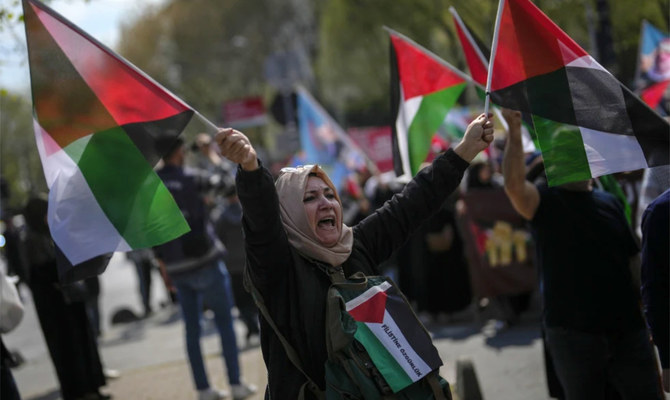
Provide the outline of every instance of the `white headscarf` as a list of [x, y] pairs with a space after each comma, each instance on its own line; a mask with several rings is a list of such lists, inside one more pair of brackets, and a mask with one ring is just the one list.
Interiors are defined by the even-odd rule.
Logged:
[[336, 244], [331, 247], [326, 247], [318, 241], [314, 228], [309, 224], [303, 201], [305, 190], [309, 176], [312, 173], [322, 179], [333, 191], [338, 202], [342, 206], [341, 201], [334, 186], [328, 176], [318, 165], [293, 168], [284, 168], [275, 183], [279, 199], [281, 219], [290, 244], [300, 253], [310, 258], [335, 266], [341, 265], [348, 258], [351, 253], [353, 242], [353, 234], [351, 228], [342, 223], [342, 212], [340, 212], [337, 223], [342, 225], [341, 234]]

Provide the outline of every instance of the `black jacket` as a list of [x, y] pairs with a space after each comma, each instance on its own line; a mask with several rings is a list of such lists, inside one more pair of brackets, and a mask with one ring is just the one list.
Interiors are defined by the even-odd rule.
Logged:
[[[236, 178], [239, 197], [243, 207], [243, 225], [246, 241], [247, 265], [253, 284], [260, 292], [273, 319], [280, 330], [296, 349], [308, 374], [322, 389], [326, 386], [324, 364], [327, 358], [325, 339], [325, 302], [330, 279], [315, 263], [297, 254], [289, 243], [281, 222], [277, 195], [271, 174], [264, 167], [250, 173], [239, 168]], [[469, 164], [450, 150], [419, 173], [402, 191], [353, 228], [354, 241], [351, 255], [343, 265], [346, 277], [358, 271], [378, 275], [378, 265], [389, 257], [418, 228], [421, 223], [439, 209], [449, 194], [457, 188]], [[261, 317], [261, 346], [268, 373], [268, 394], [271, 399], [297, 399], [299, 389], [306, 380], [288, 359], [281, 343], [265, 320]]]

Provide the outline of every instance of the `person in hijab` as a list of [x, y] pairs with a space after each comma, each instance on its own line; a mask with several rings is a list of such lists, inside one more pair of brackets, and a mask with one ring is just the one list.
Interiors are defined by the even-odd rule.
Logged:
[[[438, 157], [411, 180], [401, 192], [355, 226], [349, 227], [342, 223], [342, 207], [336, 188], [322, 168], [317, 165], [283, 169], [275, 183], [271, 174], [262, 164], [249, 140], [243, 133], [229, 128], [220, 130], [215, 138], [223, 156], [239, 164], [236, 176], [236, 186], [242, 207], [247, 259], [247, 275], [253, 285], [262, 295], [271, 317], [282, 334], [296, 350], [304, 370], [321, 391], [325, 390], [325, 363], [327, 359], [325, 315], [327, 290], [332, 283], [325, 271], [329, 268], [341, 268], [347, 278], [358, 271], [368, 275], [380, 275], [379, 266], [428, 218], [439, 209], [449, 194], [457, 188], [470, 161], [493, 140], [493, 123], [483, 113], [470, 124], [464, 137], [458, 145]], [[296, 399], [307, 379], [290, 361], [279, 338], [265, 319], [261, 317], [261, 347], [268, 374], [266, 398]]]

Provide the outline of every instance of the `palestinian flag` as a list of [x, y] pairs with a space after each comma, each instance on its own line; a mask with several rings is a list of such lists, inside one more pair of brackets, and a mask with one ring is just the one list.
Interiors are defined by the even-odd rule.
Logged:
[[497, 51], [492, 74], [491, 97], [496, 104], [532, 114], [550, 185], [582, 180], [607, 174], [669, 164], [670, 160], [670, 125], [602, 67], [534, 5], [528, 0], [501, 0], [502, 13], [499, 23]]
[[37, 145], [49, 190], [48, 222], [54, 241], [72, 264], [76, 265], [104, 253], [150, 247], [176, 238], [190, 229], [166, 187], [154, 172], [153, 167], [191, 120], [195, 112], [144, 74], [49, 8], [36, 0], [23, 0], [32, 89], [34, 125]]
[[[453, 5], [449, 10], [451, 12], [463, 53], [471, 75], [476, 84], [476, 89], [479, 96], [483, 101], [486, 98], [485, 89], [488, 72], [490, 55], [487, 49], [483, 46], [481, 41], [471, 33], [471, 31], [460, 17]], [[535, 152], [538, 144], [532, 124], [531, 116], [527, 113], [523, 113], [523, 118], [522, 131], [523, 149], [525, 153], [530, 153]], [[496, 105], [492, 110], [498, 118], [504, 130], [508, 130], [507, 123], [501, 113], [500, 108]]]
[[357, 328], [354, 337], [365, 347], [373, 362], [395, 393], [423, 378], [430, 372], [439, 368], [443, 364], [428, 333], [418, 320], [396, 287], [386, 280], [377, 277], [368, 279], [368, 289], [362, 293], [343, 290], [339, 290], [346, 303], [346, 310], [356, 322]]
[[469, 81], [469, 77], [406, 37], [389, 29], [390, 36], [392, 112], [394, 116], [392, 141], [395, 173], [398, 177], [404, 175], [410, 177], [417, 173], [421, 164], [426, 160], [430, 148], [431, 140]]

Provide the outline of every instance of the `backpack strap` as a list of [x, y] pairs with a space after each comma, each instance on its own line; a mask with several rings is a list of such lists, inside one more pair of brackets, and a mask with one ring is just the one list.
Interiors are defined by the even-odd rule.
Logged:
[[434, 400], [451, 400], [451, 394], [449, 394], [449, 397], [445, 396], [443, 388], [439, 381], [437, 371], [433, 371], [432, 373], [428, 374], [425, 378], [430, 386], [431, 389], [434, 395]]
[[293, 347], [277, 327], [274, 321], [271, 317], [263, 298], [260, 293], [254, 285], [249, 275], [248, 268], [244, 268], [244, 287], [251, 293], [255, 303], [263, 316], [278, 337], [283, 346], [287, 356], [293, 364], [304, 376], [308, 380], [300, 388], [298, 400], [305, 400], [305, 389], [313, 393], [319, 400], [325, 399], [325, 393], [320, 390], [318, 386], [309, 376], [304, 369], [297, 353]]

